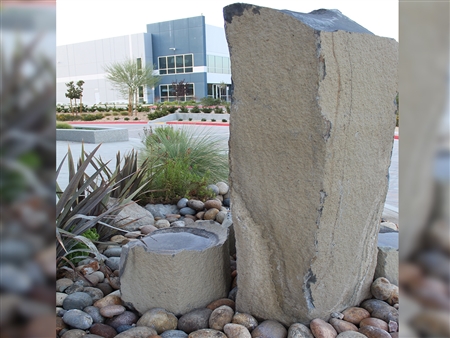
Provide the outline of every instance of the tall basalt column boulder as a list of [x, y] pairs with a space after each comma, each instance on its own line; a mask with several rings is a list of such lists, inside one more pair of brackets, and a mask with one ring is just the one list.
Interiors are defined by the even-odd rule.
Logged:
[[397, 86], [398, 44], [395, 40], [376, 36], [337, 11], [320, 10], [307, 14], [283, 11], [243, 4], [234, 4], [224, 8], [225, 28], [230, 51], [233, 85], [230, 133], [230, 173], [233, 222], [236, 234], [238, 281], [236, 310], [266, 319], [275, 319], [287, 325], [297, 322], [307, 323], [314, 318], [328, 319], [330, 314], [358, 304], [370, 296], [369, 290], [376, 264], [379, 223], [388, 187], [388, 172], [394, 136]]

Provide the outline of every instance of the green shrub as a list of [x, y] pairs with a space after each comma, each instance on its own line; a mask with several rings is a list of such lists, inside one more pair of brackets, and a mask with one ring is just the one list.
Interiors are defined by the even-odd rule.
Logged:
[[125, 117], [124, 119], [125, 121], [129, 121], [129, 117]]
[[119, 117], [115, 117], [114, 120], [119, 120], [120, 118]]
[[61, 122], [57, 122], [56, 125], [56, 129], [73, 129], [73, 126], [69, 125], [71, 124]]
[[201, 121], [203, 121], [203, 122], [207, 120], [204, 118], [202, 118]]
[[215, 119], [211, 119], [212, 122], [216, 122], [216, 120]]
[[82, 120], [85, 121], [92, 121], [101, 119], [105, 116], [101, 113], [96, 113], [98, 114], [83, 114], [81, 117]]
[[221, 140], [203, 133], [199, 135], [185, 129], [175, 129], [168, 127], [163, 127], [146, 134], [143, 140], [143, 147], [140, 153], [141, 159], [146, 159], [153, 165], [147, 174], [152, 178], [151, 191], [146, 196], [146, 202], [157, 203], [176, 203], [178, 199], [183, 197], [204, 199], [210, 197], [211, 192], [206, 189], [208, 184], [227, 179], [228, 175], [228, 156]]
[[106, 113], [103, 115], [107, 116], [111, 116], [111, 113]]
[[218, 106], [217, 105], [214, 109], [214, 112], [217, 114], [222, 114], [223, 112], [223, 108], [222, 108]]
[[117, 116], [120, 114], [117, 112], [113, 112], [112, 114], [113, 116]]
[[220, 104], [221, 102], [221, 100], [220, 99], [216, 99], [209, 97], [205, 97], [201, 99], [200, 102], [202, 105], [203, 106], [216, 106]]
[[192, 121], [192, 118], [188, 118], [189, 121]]
[[226, 122], [224, 123], [228, 122], [227, 119], [222, 119], [222, 122]]
[[136, 116], [133, 120], [137, 121], [138, 120], [140, 119], [137, 117]]
[[200, 110], [204, 113], [211, 113], [212, 111], [212, 109], [207, 107], [204, 107]]
[[184, 105], [180, 107], [180, 111], [183, 113], [188, 113], [189, 111], [189, 109]]
[[227, 113], [230, 114], [230, 103], [226, 102], [228, 103], [225, 103], [225, 108]]
[[168, 112], [172, 114], [175, 113], [178, 109], [178, 107], [174, 106], [171, 106], [166, 108]]
[[128, 114], [128, 110], [127, 112], [121, 112], [120, 115], [125, 116], [129, 115]]
[[165, 109], [162, 110], [155, 110], [154, 112], [147, 115], [149, 119], [149, 120], [153, 120], [167, 115], [170, 113]]
[[183, 121], [183, 119], [181, 118], [179, 119], [177, 120], [179, 121]]
[[190, 112], [193, 113], [200, 113], [200, 110], [198, 106], [196, 105], [192, 108], [191, 108]]
[[81, 119], [80, 116], [65, 114], [56, 114], [56, 120], [59, 121], [70, 121], [79, 120]]

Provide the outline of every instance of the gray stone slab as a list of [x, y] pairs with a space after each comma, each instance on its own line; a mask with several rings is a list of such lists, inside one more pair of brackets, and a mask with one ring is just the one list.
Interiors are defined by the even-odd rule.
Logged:
[[123, 141], [128, 141], [128, 130], [121, 128], [96, 127], [88, 126], [83, 126], [81, 127], [77, 126], [72, 129], [56, 129], [56, 141], [70, 141], [74, 142], [95, 143], [120, 142]]

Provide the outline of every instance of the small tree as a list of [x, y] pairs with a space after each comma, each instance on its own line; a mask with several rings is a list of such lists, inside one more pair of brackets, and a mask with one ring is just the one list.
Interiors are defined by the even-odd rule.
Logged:
[[80, 100], [80, 104], [79, 111], [81, 114], [83, 106], [82, 103], [83, 89], [82, 87], [85, 82], [83, 80], [79, 80], [76, 84], [77, 85], [76, 92], [78, 97], [76, 97]]
[[160, 77], [153, 74], [153, 66], [148, 66], [138, 67], [138, 63], [134, 60], [129, 59], [122, 62], [113, 63], [105, 67], [106, 77], [112, 84], [114, 88], [118, 90], [121, 94], [128, 98], [128, 109], [129, 115], [132, 115], [133, 101], [135, 95], [139, 89], [140, 86], [148, 86], [153, 87], [160, 81]]
[[187, 84], [184, 79], [178, 82], [176, 81], [172, 82], [172, 91], [177, 101], [181, 101], [179, 99], [180, 97], [185, 98], [187, 91]]
[[75, 99], [75, 105], [76, 103], [76, 99], [78, 95], [77, 90], [74, 85], [74, 82], [72, 81], [69, 82], [64, 84], [67, 86], [67, 91], [64, 95], [70, 99], [70, 106], [71, 112], [73, 115], [73, 107], [72, 100]]

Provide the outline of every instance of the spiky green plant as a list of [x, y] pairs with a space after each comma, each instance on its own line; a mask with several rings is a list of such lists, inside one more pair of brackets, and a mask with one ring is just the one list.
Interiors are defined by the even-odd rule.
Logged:
[[[144, 189], [146, 185], [142, 180], [142, 170], [132, 163], [136, 156], [132, 154], [125, 158], [123, 167], [120, 166], [120, 153], [117, 159], [116, 169], [113, 173], [108, 167], [108, 163], [94, 157], [100, 146], [99, 144], [90, 154], [86, 153], [83, 148], [76, 170], [72, 154], [69, 147], [67, 154], [61, 162], [57, 170], [57, 178], [67, 157], [68, 161], [69, 182], [64, 192], [56, 181], [56, 193], [57, 197], [56, 214], [57, 259], [59, 265], [63, 264], [68, 261], [65, 257], [69, 255], [74, 260], [82, 258], [88, 253], [94, 255], [99, 261], [103, 261], [105, 257], [99, 253], [93, 241], [83, 235], [91, 229], [95, 228], [99, 235], [101, 240], [107, 238], [108, 231], [125, 231], [111, 225], [119, 211], [124, 207]], [[87, 175], [86, 170], [90, 165], [96, 170], [92, 175]], [[85, 245], [80, 247], [77, 243], [82, 243]], [[114, 201], [110, 198], [115, 196]]]
[[228, 179], [228, 157], [223, 140], [204, 132], [196, 134], [186, 129], [175, 130], [170, 127], [162, 127], [145, 134], [143, 141], [143, 146], [140, 152], [141, 160], [147, 160], [152, 163], [147, 173], [152, 179], [151, 187], [153, 191], [146, 195], [151, 202], [171, 203], [182, 197], [208, 197], [206, 185]]

